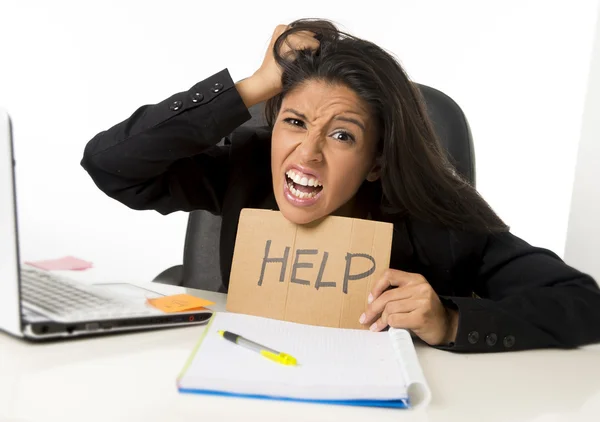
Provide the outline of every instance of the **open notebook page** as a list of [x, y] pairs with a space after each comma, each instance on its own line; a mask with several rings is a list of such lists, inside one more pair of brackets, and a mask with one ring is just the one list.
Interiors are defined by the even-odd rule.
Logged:
[[[206, 334], [179, 380], [179, 388], [183, 390], [208, 390], [236, 394], [265, 396], [309, 400], [402, 400], [407, 398], [407, 387], [401, 366], [388, 332], [373, 333], [369, 331], [310, 326], [246, 315], [230, 313], [217, 313], [207, 328]], [[273, 362], [250, 350], [227, 341], [218, 334], [218, 330], [227, 330], [266, 346], [293, 355], [298, 361], [298, 366], [286, 366]]]

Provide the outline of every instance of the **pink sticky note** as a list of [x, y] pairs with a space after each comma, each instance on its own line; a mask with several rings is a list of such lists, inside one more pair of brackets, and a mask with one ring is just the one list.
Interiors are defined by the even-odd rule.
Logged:
[[92, 267], [92, 263], [87, 261], [82, 260], [71, 256], [67, 256], [62, 258], [49, 260], [36, 261], [26, 262], [26, 264], [45, 270], [68, 270], [77, 271], [84, 270], [88, 269]]

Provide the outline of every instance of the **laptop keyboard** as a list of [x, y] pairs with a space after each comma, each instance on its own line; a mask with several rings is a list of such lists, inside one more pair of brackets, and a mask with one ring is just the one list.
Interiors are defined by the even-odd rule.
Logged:
[[23, 302], [35, 311], [59, 321], [68, 321], [115, 318], [131, 316], [139, 316], [155, 314], [152, 309], [129, 304], [108, 296], [103, 295], [77, 283], [62, 279], [50, 273], [27, 268], [21, 268], [21, 294]]

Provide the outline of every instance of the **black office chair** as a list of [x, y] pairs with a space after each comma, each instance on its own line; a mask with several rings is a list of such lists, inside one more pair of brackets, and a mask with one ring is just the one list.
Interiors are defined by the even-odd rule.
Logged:
[[[153, 281], [161, 283], [218, 292], [227, 292], [222, 282], [219, 259], [219, 246], [221, 218], [205, 211], [193, 211], [189, 215], [184, 248], [183, 264], [171, 267], [159, 274]], [[467, 119], [460, 107], [447, 95], [433, 88], [421, 84], [417, 84], [423, 95], [426, 103], [429, 115], [442, 145], [446, 150], [458, 173], [474, 186], [476, 181], [475, 168], [475, 157], [471, 132]], [[253, 127], [265, 125], [262, 109], [263, 103], [249, 109], [252, 118], [243, 125]]]

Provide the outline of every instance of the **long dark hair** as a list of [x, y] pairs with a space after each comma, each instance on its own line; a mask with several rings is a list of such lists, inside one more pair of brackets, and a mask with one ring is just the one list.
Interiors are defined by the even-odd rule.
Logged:
[[[354, 90], [371, 108], [379, 126], [381, 137], [378, 145], [382, 168], [380, 182], [380, 206], [385, 212], [406, 215], [420, 220], [461, 230], [484, 232], [505, 231], [509, 229], [472, 186], [463, 179], [455, 170], [438, 140], [428, 116], [422, 96], [415, 84], [411, 82], [400, 64], [388, 53], [376, 45], [338, 30], [334, 24], [325, 20], [303, 19], [294, 22], [274, 43], [273, 54], [282, 69], [282, 92], [266, 102], [265, 115], [268, 124], [272, 127], [277, 117], [284, 96], [295, 87], [308, 80], [314, 79], [343, 84]], [[305, 30], [315, 33], [320, 45], [317, 51], [305, 50], [292, 52], [293, 57], [281, 56], [280, 49], [289, 34]]]

